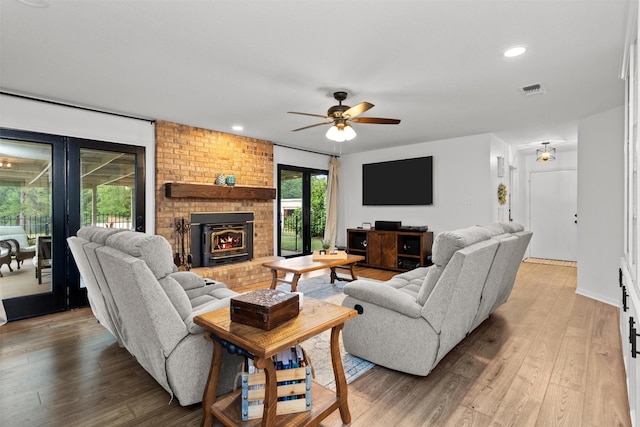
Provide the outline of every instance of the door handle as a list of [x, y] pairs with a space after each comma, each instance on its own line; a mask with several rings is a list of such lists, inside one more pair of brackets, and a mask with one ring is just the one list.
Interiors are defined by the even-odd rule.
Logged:
[[629, 341], [631, 345], [631, 354], [632, 358], [636, 358], [637, 354], [639, 353], [637, 350], [637, 336], [638, 338], [637, 330], [634, 325], [634, 321], [633, 317], [629, 317]]

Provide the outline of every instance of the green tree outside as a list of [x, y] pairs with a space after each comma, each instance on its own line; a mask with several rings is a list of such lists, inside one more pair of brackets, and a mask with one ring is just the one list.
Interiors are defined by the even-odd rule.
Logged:
[[[325, 175], [311, 177], [311, 230], [312, 240], [311, 250], [318, 250], [322, 248], [321, 242], [324, 237], [324, 233], [326, 222], [326, 198], [327, 180]], [[284, 220], [284, 229], [281, 236], [281, 248], [285, 250], [296, 250], [302, 247], [302, 208], [297, 208]], [[297, 178], [281, 182], [281, 199], [298, 199], [302, 198], [302, 186], [301, 179]]]

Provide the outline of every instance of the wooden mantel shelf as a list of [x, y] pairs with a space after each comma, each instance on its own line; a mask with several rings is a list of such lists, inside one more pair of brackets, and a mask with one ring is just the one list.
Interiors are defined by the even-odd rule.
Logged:
[[238, 200], [272, 200], [276, 198], [276, 188], [260, 187], [224, 186], [201, 184], [175, 183], [165, 183], [165, 196], [169, 198], [198, 198], [215, 199]]

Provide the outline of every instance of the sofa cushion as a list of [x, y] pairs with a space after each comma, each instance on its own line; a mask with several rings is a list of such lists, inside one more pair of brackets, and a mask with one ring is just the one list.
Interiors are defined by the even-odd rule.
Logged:
[[[25, 248], [30, 247], [25, 229], [21, 226], [0, 226], [0, 240], [13, 239], [17, 241], [21, 248]], [[34, 248], [36, 246], [30, 245]]]
[[223, 308], [228, 307], [230, 303], [229, 298], [223, 298], [225, 299], [211, 301], [198, 307], [194, 310], [192, 312], [184, 321], [190, 334], [200, 334], [204, 333], [204, 328], [198, 325], [193, 321], [194, 317], [205, 313]]
[[192, 310], [192, 305], [185, 291], [175, 279], [171, 277], [165, 277], [159, 280], [160, 284], [178, 313], [183, 320], [191, 314]]
[[109, 228], [94, 226], [88, 226], [82, 228], [77, 232], [77, 236], [89, 241], [103, 245], [104, 245], [108, 237], [114, 234], [119, 232], [126, 231], [125, 229]]
[[143, 260], [158, 279], [166, 276], [174, 272], [174, 267], [171, 247], [167, 240], [162, 236], [130, 231], [124, 231], [112, 235], [106, 240], [105, 244], [135, 257]]
[[31, 252], [35, 251], [36, 245], [29, 245], [28, 240], [26, 234], [8, 234], [6, 235], [1, 235], [0, 240], [7, 240], [12, 239], [18, 242], [19, 247], [21, 252]]
[[499, 235], [505, 233], [505, 230], [502, 223], [497, 222], [486, 225], [482, 226], [482, 227], [487, 229], [491, 231], [494, 235]]
[[503, 225], [505, 232], [513, 233], [520, 232], [524, 230], [524, 226], [521, 224], [514, 222], [506, 222], [508, 223], [503, 223]]
[[432, 259], [434, 264], [445, 267], [455, 252], [473, 244], [487, 239], [493, 236], [492, 231], [480, 226], [473, 226], [468, 228], [451, 231], [447, 231], [439, 233], [436, 238], [432, 250]]
[[417, 301], [420, 305], [424, 305], [439, 279], [446, 266], [454, 254], [459, 250], [481, 241], [487, 240], [496, 234], [497, 228], [491, 229], [480, 226], [474, 226], [463, 229], [442, 232], [437, 235], [432, 248], [432, 259], [435, 265], [430, 267], [424, 279], [417, 296]]
[[426, 274], [421, 287], [417, 295], [417, 301], [420, 305], [424, 305], [436, 284], [442, 273], [444, 267], [440, 267], [433, 264], [428, 270]]
[[407, 281], [412, 281], [416, 279], [423, 279], [427, 273], [429, 267], [419, 267], [412, 270], [407, 271], [396, 275], [393, 277], [396, 278], [403, 279]]
[[427, 271], [429, 267], [420, 267], [394, 276], [394, 277], [384, 283], [385, 284], [411, 296], [416, 299]]
[[192, 309], [196, 310], [200, 308], [203, 304], [207, 304], [217, 299], [210, 295], [206, 294], [207, 295], [201, 295], [194, 298], [190, 299], [190, 302]]
[[189, 290], [204, 287], [206, 282], [201, 277], [194, 273], [189, 271], [177, 271], [179, 272], [170, 273], [170, 277], [174, 278], [182, 287], [185, 290]]

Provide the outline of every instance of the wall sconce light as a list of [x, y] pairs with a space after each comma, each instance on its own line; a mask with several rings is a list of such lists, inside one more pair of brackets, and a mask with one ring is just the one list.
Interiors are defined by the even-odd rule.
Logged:
[[12, 167], [12, 163], [11, 163], [5, 159], [5, 160], [0, 161], [0, 168], [10, 168]]
[[536, 150], [536, 161], [538, 161], [544, 163], [548, 161], [551, 161], [556, 159], [555, 155], [556, 151], [556, 149], [554, 148], [550, 148], [547, 146], [551, 143], [547, 142], [543, 142], [542, 144], [544, 148]]
[[497, 156], [497, 176], [499, 177], [503, 177], [504, 175], [504, 157], [502, 156]]

